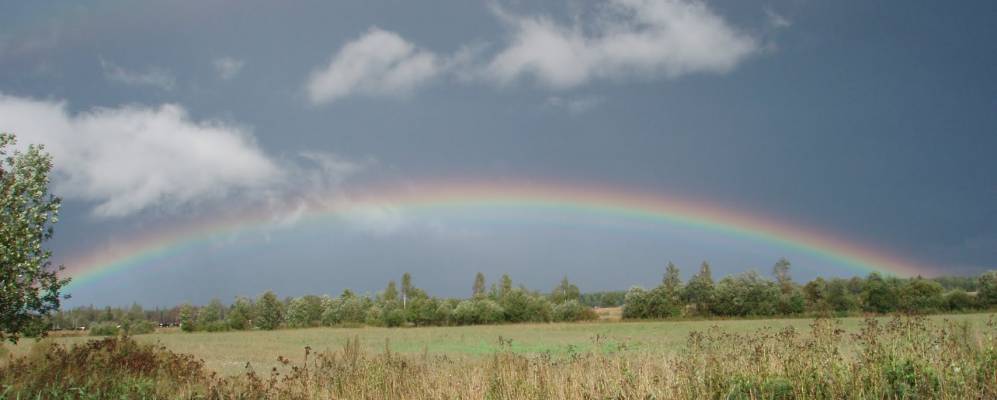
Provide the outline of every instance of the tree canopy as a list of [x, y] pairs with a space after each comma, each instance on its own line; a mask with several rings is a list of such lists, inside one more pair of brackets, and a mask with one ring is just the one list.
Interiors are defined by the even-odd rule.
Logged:
[[50, 260], [51, 252], [43, 247], [44, 242], [53, 237], [53, 226], [58, 220], [60, 200], [48, 192], [49, 177], [52, 167], [52, 159], [44, 150], [43, 146], [29, 145], [26, 151], [21, 152], [9, 149], [17, 142], [13, 134], [0, 133], [0, 341], [7, 340], [15, 342], [25, 333], [37, 332], [42, 334], [46, 331], [40, 326], [51, 312], [59, 309], [61, 297], [60, 291], [70, 280], [58, 277], [58, 273], [63, 267], [52, 267]]

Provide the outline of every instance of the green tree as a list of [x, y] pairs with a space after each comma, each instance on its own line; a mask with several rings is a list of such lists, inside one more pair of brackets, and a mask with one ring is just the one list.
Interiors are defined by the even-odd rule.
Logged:
[[456, 300], [444, 300], [446, 301], [441, 301], [436, 311], [438, 323], [441, 325], [450, 325], [454, 323], [453, 316], [453, 311], [456, 306]]
[[436, 313], [439, 308], [439, 303], [436, 299], [424, 297], [415, 297], [408, 306], [406, 320], [410, 321], [418, 326], [437, 325], [441, 324], [440, 319], [442, 318]]
[[513, 283], [511, 279], [508, 274], [503, 274], [501, 278], [500, 297], [501, 298], [505, 296], [513, 290]]
[[551, 303], [560, 304], [570, 300], [580, 301], [580, 289], [575, 285], [570, 283], [566, 275], [562, 279], [558, 286], [553, 289], [550, 296]]
[[290, 327], [308, 327], [311, 323], [307, 300], [303, 297], [299, 297], [292, 300], [288, 308], [286, 319], [287, 322]]
[[863, 286], [863, 290], [861, 295], [863, 307], [865, 310], [873, 312], [884, 313], [895, 311], [897, 307], [897, 295], [894, 283], [883, 279], [880, 274], [873, 272], [866, 279]]
[[52, 312], [59, 309], [62, 289], [70, 280], [57, 277], [63, 266], [53, 268], [49, 259], [52, 253], [43, 247], [43, 243], [53, 237], [53, 226], [58, 220], [60, 200], [48, 193], [49, 176], [52, 166], [51, 157], [45, 153], [43, 146], [30, 145], [25, 152], [9, 151], [7, 147], [16, 144], [15, 136], [0, 132], [0, 342], [7, 340], [15, 343], [29, 329], [39, 330], [41, 335], [46, 331], [38, 328]]
[[910, 312], [918, 312], [935, 311], [940, 309], [944, 306], [943, 287], [937, 282], [918, 277], [908, 281], [900, 288], [898, 298], [898, 308], [903, 311]]
[[390, 280], [382, 295], [382, 301], [386, 303], [396, 301], [398, 298], [398, 292], [396, 284], [394, 280]]
[[197, 330], [197, 311], [194, 307], [189, 304], [183, 304], [180, 308], [179, 319], [181, 330], [187, 332], [192, 332]]
[[716, 314], [728, 316], [773, 315], [777, 313], [780, 293], [778, 286], [772, 282], [764, 279], [756, 271], [749, 271], [740, 275], [724, 277], [717, 285], [715, 299], [710, 309]]
[[493, 300], [485, 298], [466, 300], [460, 302], [454, 310], [453, 314], [456, 321], [461, 324], [493, 324], [503, 321], [505, 313], [502, 307]]
[[703, 315], [707, 314], [715, 295], [715, 288], [709, 263], [704, 261], [701, 265], [700, 270], [697, 274], [690, 279], [683, 293], [684, 301], [688, 304], [693, 305], [697, 313]]
[[673, 298], [673, 302], [679, 300], [681, 296], [682, 284], [680, 273], [679, 269], [671, 262], [669, 262], [662, 280], [662, 285], [667, 293]]
[[338, 312], [338, 316], [334, 319], [340, 323], [360, 323], [364, 322], [372, 305], [370, 299], [366, 297], [356, 296], [348, 291], [344, 291], [340, 298], [342, 302]]
[[597, 319], [598, 317], [592, 309], [583, 305], [577, 300], [568, 300], [553, 307], [553, 319], [556, 321], [563, 321], [570, 322], [574, 321], [591, 320]]
[[284, 320], [283, 305], [276, 295], [270, 290], [261, 295], [257, 303], [257, 310], [255, 323], [260, 329], [271, 330], [278, 328]]
[[681, 308], [678, 299], [668, 290], [666, 286], [660, 286], [646, 293], [646, 303], [643, 318], [666, 318], [678, 316], [681, 312]]
[[978, 278], [977, 293], [977, 301], [980, 306], [985, 307], [991, 307], [997, 305], [997, 271], [992, 270], [984, 273]]
[[789, 272], [790, 271], [791, 263], [785, 258], [780, 258], [773, 267], [773, 274], [776, 278], [776, 282], [779, 286], [782, 293], [785, 294], [790, 294], [794, 289], [794, 285]]
[[548, 322], [552, 319], [553, 305], [544, 296], [531, 292], [523, 288], [514, 288], [509, 291], [500, 299], [499, 304], [503, 309], [505, 313], [504, 321], [513, 322]]
[[945, 309], [953, 311], [963, 311], [972, 309], [976, 307], [976, 300], [965, 291], [961, 289], [954, 289], [945, 295]]
[[806, 302], [808, 308], [814, 311], [826, 311], [829, 309], [828, 298], [828, 286], [826, 281], [823, 278], [819, 277], [807, 283], [802, 289]]
[[628, 290], [625, 296], [623, 308], [623, 318], [633, 319], [648, 318], [648, 294], [642, 287], [634, 286]]
[[203, 325], [212, 324], [223, 320], [224, 306], [220, 300], [216, 298], [213, 298], [208, 305], [204, 306], [199, 313], [198, 322]]
[[401, 292], [402, 297], [403, 307], [407, 307], [408, 300], [409, 302], [413, 296], [414, 292], [414, 288], [412, 282], [411, 273], [405, 272], [402, 277], [401, 282], [402, 289]]
[[838, 313], [844, 313], [856, 310], [858, 307], [858, 302], [855, 296], [850, 292], [849, 285], [849, 281], [840, 278], [836, 278], [827, 283], [827, 290], [826, 301], [830, 309]]
[[243, 297], [237, 297], [235, 301], [232, 305], [227, 317], [227, 322], [230, 328], [236, 330], [242, 330], [249, 329], [252, 318], [252, 308], [253, 308], [251, 300]]
[[472, 289], [472, 297], [477, 298], [484, 297], [485, 295], [486, 286], [485, 279], [484, 275], [480, 272], [478, 272], [475, 277], [474, 283]]

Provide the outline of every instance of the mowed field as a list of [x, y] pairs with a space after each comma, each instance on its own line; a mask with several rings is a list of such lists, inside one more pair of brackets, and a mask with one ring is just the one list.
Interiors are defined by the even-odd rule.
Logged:
[[[134, 337], [140, 342], [157, 343], [177, 352], [189, 353], [205, 360], [207, 367], [226, 375], [244, 373], [247, 362], [259, 373], [281, 365], [277, 360], [280, 355], [297, 362], [302, 360], [306, 345], [316, 351], [339, 350], [349, 339], [358, 338], [363, 346], [374, 352], [389, 351], [413, 355], [427, 354], [432, 356], [445, 355], [454, 359], [484, 357], [500, 349], [500, 337], [505, 343], [506, 348], [518, 353], [534, 354], [549, 353], [553, 356], [568, 356], [572, 353], [590, 352], [638, 352], [668, 356], [682, 350], [690, 332], [707, 330], [715, 326], [732, 333], [748, 333], [763, 329], [777, 330], [791, 326], [802, 332], [808, 332], [813, 319], [795, 319], [657, 321], [639, 322], [600, 321], [583, 323], [521, 324], [481, 326], [404, 328], [378, 328], [374, 327], [289, 329], [270, 331], [240, 331], [209, 333], [183, 333], [174, 329]], [[985, 325], [992, 314], [931, 315], [930, 320], [968, 321], [978, 329]], [[8, 347], [14, 355], [27, 354], [35, 341], [29, 339]], [[65, 344], [79, 343], [96, 338], [91, 336], [71, 336], [46, 339]], [[840, 320], [841, 328], [854, 333], [863, 318], [844, 318]]]

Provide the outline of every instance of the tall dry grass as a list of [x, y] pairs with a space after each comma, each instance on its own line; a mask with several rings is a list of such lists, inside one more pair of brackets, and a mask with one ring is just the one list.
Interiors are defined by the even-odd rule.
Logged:
[[516, 354], [508, 339], [499, 338], [500, 350], [484, 359], [457, 359], [441, 355], [406, 356], [392, 352], [387, 344], [382, 352], [366, 351], [357, 337], [338, 351], [315, 353], [306, 347], [304, 362], [282, 361], [284, 368], [255, 372], [250, 365], [240, 377], [220, 377], [206, 371], [201, 362], [149, 345], [138, 345], [129, 339], [110, 339], [70, 349], [50, 345], [0, 370], [1, 398], [32, 397], [38, 393], [50, 394], [52, 398], [91, 398], [95, 394], [129, 398], [284, 399], [762, 399], [836, 399], [859, 398], [902, 399], [997, 399], [997, 330], [993, 316], [985, 327], [951, 322], [933, 323], [921, 317], [898, 317], [887, 322], [868, 319], [857, 333], [846, 333], [835, 320], [816, 319], [808, 331], [763, 329], [752, 334], [734, 334], [718, 328], [691, 334], [684, 349], [673, 357], [625, 349], [615, 353], [571, 352], [566, 356]]

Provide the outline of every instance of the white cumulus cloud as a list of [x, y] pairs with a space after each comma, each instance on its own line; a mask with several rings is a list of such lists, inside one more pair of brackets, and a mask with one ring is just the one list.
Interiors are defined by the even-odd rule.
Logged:
[[315, 104], [330, 102], [354, 94], [360, 94], [372, 96], [395, 96], [407, 94], [415, 88], [440, 73], [443, 66], [437, 56], [431, 52], [417, 47], [395, 33], [374, 27], [361, 37], [344, 45], [332, 58], [328, 66], [315, 70], [305, 86], [310, 100]]
[[263, 153], [243, 128], [216, 121], [194, 121], [179, 105], [167, 104], [156, 107], [136, 106], [122, 106], [114, 108], [95, 108], [79, 113], [68, 112], [64, 102], [0, 95], [0, 120], [5, 130], [16, 134], [20, 143], [44, 144], [55, 160], [55, 190], [58, 195], [95, 202], [94, 214], [101, 216], [124, 216], [159, 206], [172, 207], [205, 200], [221, 198], [241, 190], [267, 187], [278, 180], [283, 170]]
[[[546, 15], [514, 15], [497, 6], [492, 9], [508, 30], [508, 39], [502, 43], [468, 42], [451, 54], [437, 54], [417, 46], [396, 33], [373, 27], [364, 35], [346, 44], [333, 55], [329, 64], [314, 71], [304, 86], [312, 104], [321, 104], [357, 94], [372, 96], [396, 96], [408, 94], [424, 83], [442, 75], [450, 75], [462, 82], [482, 81], [502, 85], [521, 80], [530, 80], [552, 90], [570, 89], [599, 80], [612, 80], [673, 78], [696, 73], [722, 74], [730, 71], [753, 54], [763, 52], [767, 46], [754, 37], [735, 28], [700, 0], [607, 0], [595, 6], [590, 18], [574, 18], [570, 24]], [[573, 113], [582, 112], [599, 103], [591, 101], [568, 104], [558, 97], [556, 106], [566, 106]], [[784, 26], [789, 20], [780, 19], [772, 23]]]
[[603, 13], [587, 23], [563, 24], [544, 16], [516, 16], [496, 8], [497, 14], [512, 30], [508, 45], [496, 54], [486, 67], [485, 74], [501, 84], [523, 78], [531, 78], [551, 88], [570, 88], [598, 79], [617, 79], [633, 77], [674, 77], [694, 73], [726, 73], [760, 48], [758, 42], [750, 36], [739, 32], [701, 2], [680, 0], [610, 0]]

